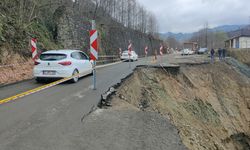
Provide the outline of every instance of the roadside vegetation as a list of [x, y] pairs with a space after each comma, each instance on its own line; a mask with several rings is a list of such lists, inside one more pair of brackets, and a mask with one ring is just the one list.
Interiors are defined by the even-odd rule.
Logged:
[[229, 49], [228, 52], [229, 56], [233, 57], [239, 61], [245, 64], [249, 67], [250, 67], [250, 49]]
[[[31, 53], [30, 51], [29, 42], [32, 37], [38, 39], [38, 49], [42, 51], [51, 49], [66, 48], [89, 49], [88, 31], [90, 28], [90, 20], [95, 19], [97, 23], [97, 27], [100, 31], [101, 35], [99, 40], [106, 44], [100, 44], [100, 49], [105, 48], [104, 52], [109, 52], [111, 55], [116, 49], [108, 50], [111, 48], [106, 45], [112, 45], [112, 42], [106, 39], [110, 39], [109, 31], [104, 31], [105, 28], [109, 28], [110, 25], [120, 29], [124, 28], [128, 29], [132, 32], [148, 35], [153, 37], [157, 37], [157, 23], [154, 15], [148, 11], [135, 0], [125, 0], [121, 1], [117, 0], [73, 0], [0, 0], [0, 64], [6, 64], [11, 59], [18, 59], [12, 56], [16, 54], [22, 57], [21, 62], [24, 59], [30, 58]], [[127, 44], [129, 41], [123, 41]]]

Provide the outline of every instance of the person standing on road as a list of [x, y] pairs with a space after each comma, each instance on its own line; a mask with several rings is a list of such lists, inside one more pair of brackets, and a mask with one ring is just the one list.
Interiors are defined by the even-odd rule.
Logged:
[[218, 50], [219, 58], [220, 61], [222, 58], [222, 49], [220, 47]]
[[215, 52], [213, 48], [212, 48], [210, 52], [211, 62], [212, 63], [214, 63], [214, 54]]
[[222, 58], [225, 59], [226, 55], [226, 49], [224, 47], [222, 50]]
[[158, 56], [157, 51], [157, 50], [155, 50], [155, 60], [157, 60], [157, 54]]

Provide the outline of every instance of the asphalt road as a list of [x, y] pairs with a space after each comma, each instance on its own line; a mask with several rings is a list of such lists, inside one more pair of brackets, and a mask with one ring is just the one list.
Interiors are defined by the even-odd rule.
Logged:
[[187, 150], [187, 149], [182, 142], [178, 134], [176, 127], [167, 119], [161, 115], [157, 113], [148, 111], [141, 111], [128, 106], [126, 109], [99, 109], [92, 113], [84, 120], [82, 129], [79, 133], [79, 141], [85, 141], [83, 142], [79, 142], [78, 146], [82, 149], [91, 150]]
[[[82, 125], [81, 118], [90, 111], [92, 107], [98, 103], [101, 97], [101, 94], [107, 91], [109, 87], [119, 82], [123, 78], [130, 74], [137, 64], [142, 64], [146, 61], [131, 62], [131, 68], [129, 69], [129, 63], [126, 62], [103, 68], [97, 69], [97, 90], [93, 91], [91, 88], [92, 84], [92, 77], [90, 76], [85, 77], [76, 84], [64, 83], [46, 90], [19, 99], [2, 105], [0, 105], [0, 150], [17, 150], [56, 149], [60, 150], [77, 149], [77, 137], [75, 137], [76, 133], [80, 131]], [[6, 98], [42, 85], [43, 84], [37, 84], [33, 79], [19, 83], [10, 85], [0, 88], [0, 99]]]
[[[132, 72], [136, 65], [144, 65], [146, 59], [131, 63], [131, 68], [129, 68], [129, 63], [127, 62], [122, 63], [98, 69], [97, 72], [97, 90], [92, 90], [92, 77], [90, 76], [85, 77], [75, 84], [65, 83], [56, 86], [22, 98], [0, 105], [0, 150], [79, 150], [84, 148], [78, 144], [85, 140], [80, 137], [84, 134], [91, 134], [91, 132], [87, 132], [83, 133], [82, 130], [83, 124], [80, 120], [87, 114], [88, 114], [92, 107], [97, 105], [101, 97], [101, 95], [107, 91], [109, 87], [118, 83], [124, 78]], [[41, 86], [43, 84], [38, 84], [33, 80], [30, 80], [6, 86], [0, 88], [0, 99], [6, 98], [25, 91]], [[169, 60], [174, 58], [174, 56], [170, 56], [163, 60]], [[189, 61], [189, 57], [182, 57], [183, 61], [185, 58]]]

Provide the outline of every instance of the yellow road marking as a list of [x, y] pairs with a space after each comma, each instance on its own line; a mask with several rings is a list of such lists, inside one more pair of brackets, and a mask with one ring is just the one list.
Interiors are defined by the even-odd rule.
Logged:
[[0, 105], [6, 103], [11, 102], [9, 101], [18, 100], [16, 99], [20, 98], [36, 93], [49, 88], [57, 85], [64, 82], [69, 80], [75, 77], [76, 76], [80, 75], [79, 74], [71, 77], [66, 78], [50, 83], [36, 88], [22, 93], [12, 96], [11, 97], [0, 100]]
[[[68, 81], [73, 78], [80, 75], [81, 74], [76, 74], [76, 75], [66, 78], [50, 83], [39, 87], [35, 88], [19, 94], [13, 96], [0, 100], [0, 105], [3, 104], [7, 103], [11, 101], [13, 101], [26, 96], [39, 92], [46, 89], [50, 88], [66, 81]], [[111, 66], [109, 65], [104, 65], [97, 67], [97, 69], [104, 67]], [[113, 65], [123, 62], [121, 60], [121, 62], [110, 64]]]

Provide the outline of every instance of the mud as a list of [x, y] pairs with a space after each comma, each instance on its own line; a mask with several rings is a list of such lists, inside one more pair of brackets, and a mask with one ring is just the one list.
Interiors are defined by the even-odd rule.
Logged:
[[214, 63], [216, 64], [182, 65], [178, 74], [174, 74], [163, 68], [150, 68], [140, 67], [115, 90], [114, 94], [110, 96], [109, 101], [111, 110], [118, 110], [137, 109], [143, 112], [155, 112], [166, 118], [166, 120], [170, 119], [172, 124], [177, 128], [182, 141], [189, 149], [196, 150], [200, 149], [241, 150], [249, 149], [250, 141], [250, 81], [248, 77], [235, 71], [232, 67], [224, 63]]

